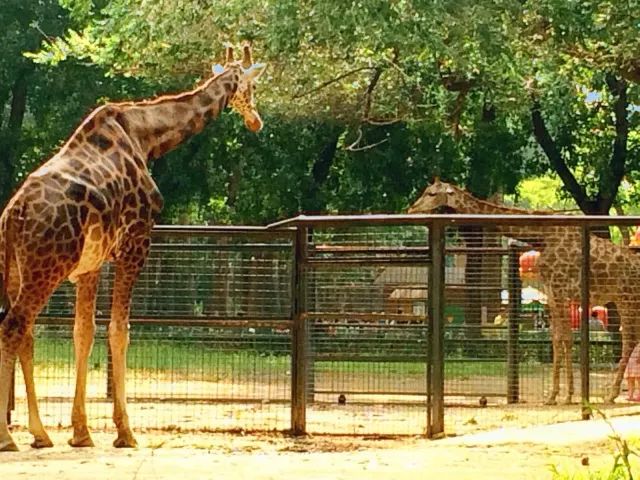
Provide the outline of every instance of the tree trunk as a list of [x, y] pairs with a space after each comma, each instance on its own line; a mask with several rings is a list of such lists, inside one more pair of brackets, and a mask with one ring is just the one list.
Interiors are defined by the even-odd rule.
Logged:
[[28, 76], [27, 71], [19, 74], [11, 89], [11, 108], [7, 125], [0, 133], [0, 171], [3, 173], [0, 176], [0, 205], [4, 205], [8, 199], [14, 187], [14, 176], [16, 169], [16, 162], [19, 150], [18, 146], [21, 138], [21, 132], [25, 114], [28, 95]]
[[594, 198], [589, 197], [584, 187], [580, 185], [566, 163], [559, 147], [548, 130], [544, 119], [542, 115], [540, 103], [535, 99], [531, 111], [531, 117], [534, 135], [538, 143], [546, 155], [552, 167], [560, 177], [564, 185], [576, 202], [583, 213], [594, 215], [608, 215], [615, 201], [620, 184], [624, 176], [626, 169], [628, 134], [629, 127], [628, 118], [627, 82], [610, 74], [607, 78], [607, 85], [616, 99], [612, 107], [615, 119], [614, 124], [616, 134], [610, 159], [607, 165], [597, 173], [599, 177], [598, 192]]
[[303, 198], [303, 203], [302, 208], [304, 213], [321, 213], [326, 207], [326, 200], [324, 199], [321, 191], [323, 186], [328, 179], [331, 167], [335, 158], [339, 137], [343, 130], [338, 127], [332, 127], [329, 138], [321, 150], [312, 167], [311, 183], [308, 192]]

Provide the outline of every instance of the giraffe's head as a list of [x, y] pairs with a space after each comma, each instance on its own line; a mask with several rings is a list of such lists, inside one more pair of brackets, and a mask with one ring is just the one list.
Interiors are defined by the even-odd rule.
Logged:
[[257, 110], [254, 97], [255, 87], [255, 82], [262, 74], [266, 68], [266, 64], [258, 63], [253, 63], [250, 43], [246, 42], [243, 45], [243, 58], [241, 62], [234, 61], [233, 54], [233, 48], [227, 45], [226, 52], [226, 62], [224, 67], [218, 64], [214, 65], [213, 69], [213, 73], [217, 75], [223, 72], [232, 65], [239, 65], [241, 69], [242, 73], [235, 95], [230, 99], [229, 104], [233, 110], [237, 112], [243, 117], [245, 125], [251, 132], [257, 132], [262, 129], [263, 123]]
[[419, 199], [410, 206], [409, 213], [468, 213], [468, 206], [465, 200], [469, 197], [468, 193], [459, 187], [442, 181], [436, 177], [432, 184], [427, 187]]

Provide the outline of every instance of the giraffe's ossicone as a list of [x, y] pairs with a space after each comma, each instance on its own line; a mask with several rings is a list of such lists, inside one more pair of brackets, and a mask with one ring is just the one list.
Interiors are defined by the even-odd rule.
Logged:
[[67, 278], [76, 283], [76, 297], [74, 338], [76, 373], [76, 390], [72, 413], [73, 436], [69, 442], [72, 446], [92, 446], [85, 409], [87, 360], [93, 345], [95, 302], [100, 269], [104, 261], [114, 262], [115, 270], [109, 338], [113, 362], [114, 421], [119, 434], [113, 445], [131, 448], [137, 444], [130, 430], [126, 406], [125, 381], [126, 355], [129, 338], [129, 313], [132, 288], [148, 256], [151, 230], [163, 204], [162, 197], [149, 171], [149, 163], [200, 131], [228, 105], [239, 113], [250, 130], [256, 132], [263, 127], [253, 96], [254, 83], [264, 70], [265, 65], [253, 63], [250, 45], [244, 44], [242, 61], [234, 61], [232, 48], [228, 48], [225, 67], [215, 67], [213, 76], [191, 91], [145, 101], [106, 104], [90, 113], [57, 154], [28, 176], [4, 209], [0, 218], [0, 451], [17, 450], [7, 426], [7, 408], [10, 383], [16, 356], [20, 359], [25, 381], [29, 411], [29, 429], [34, 437], [33, 447], [48, 447], [52, 444], [44, 429], [38, 412], [33, 375], [33, 326], [38, 314], [58, 285]]

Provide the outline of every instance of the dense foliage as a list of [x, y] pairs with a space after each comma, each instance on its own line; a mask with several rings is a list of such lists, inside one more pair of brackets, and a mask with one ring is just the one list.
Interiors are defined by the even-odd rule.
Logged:
[[[25, 3], [11, 0], [0, 14], [0, 21], [11, 40], [3, 43], [0, 61], [0, 128], [10, 147], [4, 147], [0, 161], [4, 172], [0, 198], [7, 195], [9, 184], [19, 181], [21, 174], [50, 153], [90, 106], [103, 100], [146, 96], [153, 92], [190, 88], [220, 56], [224, 42], [252, 39], [256, 58], [270, 65], [256, 96], [267, 127], [257, 136], [244, 131], [236, 117], [227, 113], [202, 134], [152, 166], [167, 201], [166, 221], [263, 223], [301, 212], [403, 211], [435, 174], [465, 185], [484, 198], [496, 192], [512, 193], [523, 179], [549, 173], [561, 178], [565, 192], [585, 212], [606, 214], [615, 205], [636, 201], [634, 181], [639, 174], [640, 74], [640, 3], [636, 0], [396, 0], [392, 1], [282, 0], [165, 0], [157, 3], [132, 0], [61, 0], [62, 8], [52, 0]], [[19, 96], [17, 63], [32, 71], [26, 90], [25, 114], [17, 137], [12, 105]], [[623, 194], [618, 191], [625, 177], [629, 182]], [[27, 60], [21, 52], [33, 52]]]

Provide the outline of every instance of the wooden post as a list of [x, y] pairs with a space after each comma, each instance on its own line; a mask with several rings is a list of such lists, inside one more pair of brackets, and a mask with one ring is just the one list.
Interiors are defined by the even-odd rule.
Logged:
[[444, 436], [444, 302], [445, 280], [445, 230], [443, 224], [435, 220], [430, 224], [429, 235], [429, 248], [431, 259], [431, 267], [429, 271], [429, 281], [428, 288], [429, 302], [430, 360], [427, 370], [430, 398], [430, 411], [428, 415], [427, 436], [431, 438], [438, 438]]
[[304, 435], [306, 431], [306, 411], [307, 393], [306, 389], [307, 367], [308, 332], [305, 315], [306, 311], [306, 279], [305, 270], [306, 266], [307, 228], [298, 226], [294, 246], [294, 265], [292, 279], [292, 309], [291, 313], [292, 323], [291, 380], [291, 434], [296, 435]]
[[590, 376], [590, 357], [589, 353], [590, 341], [589, 337], [590, 301], [590, 228], [583, 225], [581, 238], [582, 242], [581, 271], [581, 304], [580, 343], [580, 360], [581, 382], [582, 418], [584, 421], [590, 419], [592, 415], [591, 409], [589, 405]]
[[519, 351], [518, 347], [519, 339], [519, 331], [521, 304], [521, 295], [522, 285], [519, 273], [519, 257], [520, 251], [515, 245], [510, 242], [509, 246], [508, 261], [508, 289], [509, 295], [508, 318], [507, 329], [508, 327], [507, 346], [507, 403], [512, 404], [519, 402]]

